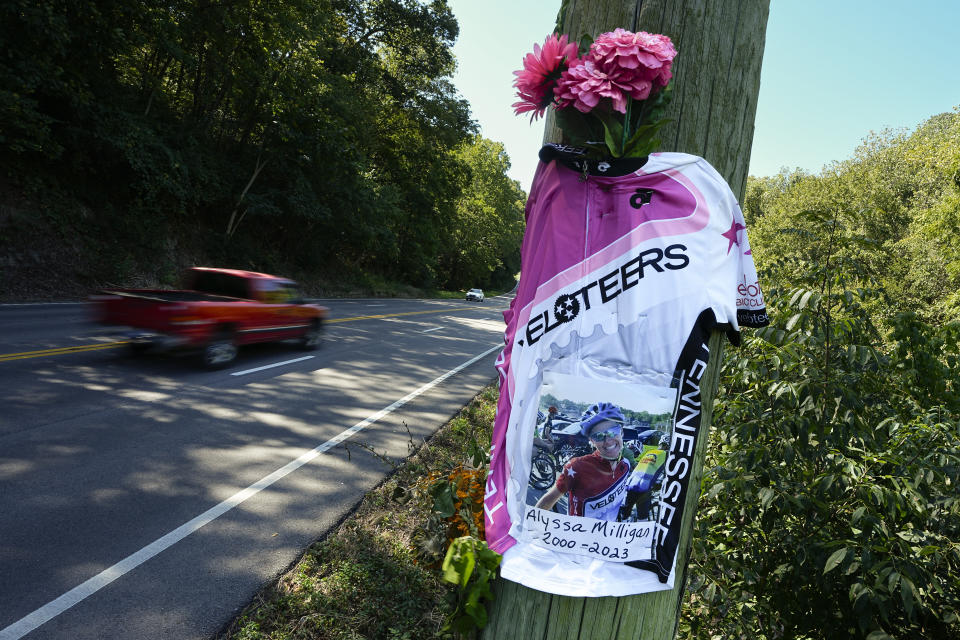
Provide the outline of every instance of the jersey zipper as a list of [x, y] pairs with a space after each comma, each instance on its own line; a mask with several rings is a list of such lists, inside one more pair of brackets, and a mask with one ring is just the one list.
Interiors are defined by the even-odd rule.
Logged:
[[590, 215], [590, 184], [586, 182], [584, 186], [585, 192], [585, 204], [584, 208], [585, 212], [584, 237], [583, 254], [584, 263], [588, 257], [590, 223], [589, 219]]
[[[585, 214], [584, 225], [583, 256], [581, 264], [581, 280], [587, 273], [587, 262], [590, 242], [589, 238], [590, 228], [591, 194], [591, 185], [586, 167], [586, 161], [584, 161], [585, 170], [582, 178], [584, 189], [584, 210]], [[586, 313], [585, 307], [578, 316], [576, 331], [577, 335], [583, 336], [584, 320]], [[575, 374], [579, 376], [584, 374], [581, 369], [582, 365], [582, 361], [578, 356], [576, 359], [576, 370]]]

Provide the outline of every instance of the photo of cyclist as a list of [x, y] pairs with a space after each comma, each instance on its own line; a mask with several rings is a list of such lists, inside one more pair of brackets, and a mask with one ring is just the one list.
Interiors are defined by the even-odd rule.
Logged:
[[606, 402], [600, 402], [592, 405], [583, 412], [580, 421], [580, 432], [588, 438], [593, 451], [589, 454], [574, 458], [567, 462], [555, 483], [536, 503], [536, 507], [549, 510], [567, 493], [568, 514], [610, 521], [615, 521], [626, 497], [626, 482], [632, 466], [623, 456], [623, 425], [625, 418], [618, 405]]

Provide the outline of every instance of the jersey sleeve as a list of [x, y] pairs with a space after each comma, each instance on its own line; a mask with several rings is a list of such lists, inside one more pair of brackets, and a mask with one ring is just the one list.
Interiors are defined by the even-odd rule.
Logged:
[[739, 227], [739, 242], [738, 249], [740, 253], [738, 271], [741, 275], [737, 286], [736, 295], [737, 321], [739, 326], [757, 328], [767, 326], [769, 322], [764, 300], [750, 246], [745, 222], [739, 205], [734, 204], [734, 212], [735, 228]]

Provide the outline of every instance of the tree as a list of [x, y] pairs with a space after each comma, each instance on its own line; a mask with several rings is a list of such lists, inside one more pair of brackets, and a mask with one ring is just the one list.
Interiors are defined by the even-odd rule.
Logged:
[[[563, 0], [558, 18], [559, 31], [576, 39], [583, 33], [593, 36], [618, 27], [667, 34], [680, 51], [674, 69], [674, 97], [667, 116], [674, 121], [661, 132], [662, 150], [687, 152], [702, 156], [715, 166], [741, 200], [745, 190], [769, 4], [769, 0], [743, 0], [719, 3], [702, 0]], [[507, 637], [509, 630], [523, 629], [528, 637], [631, 638], [658, 639], [674, 637], [686, 579], [678, 579], [674, 590], [621, 598], [572, 598], [541, 593], [501, 579], [498, 583], [490, 623], [483, 633], [485, 638]], [[700, 428], [708, 432], [722, 351], [720, 333], [715, 333], [710, 340], [711, 361], [701, 386], [703, 412]], [[690, 531], [697, 499], [696, 491], [689, 492], [677, 560], [678, 569], [686, 566], [690, 542]], [[690, 486], [699, 486], [705, 446], [698, 446]], [[545, 142], [561, 140], [552, 120], [548, 118], [545, 134]]]
[[691, 595], [680, 627], [686, 637], [891, 640], [901, 638], [955, 638], [960, 632], [960, 506], [955, 489], [960, 471], [958, 378], [957, 255], [954, 238], [960, 226], [957, 171], [960, 166], [960, 116], [947, 113], [933, 116], [912, 132], [886, 131], [870, 135], [850, 159], [832, 164], [816, 176], [792, 171], [750, 180], [744, 208], [767, 293], [771, 327], [745, 335], [742, 358], [726, 361], [722, 379], [726, 391], [715, 406], [717, 427], [711, 435], [691, 565]]
[[900, 311], [887, 322], [883, 313], [871, 313], [867, 303], [884, 291], [885, 297], [898, 295], [851, 257], [842, 257], [847, 245], [835, 236], [844, 216], [823, 216], [812, 210], [806, 214], [819, 231], [804, 236], [806, 259], [775, 270], [767, 282], [777, 294], [771, 326], [745, 337], [742, 357], [726, 363], [725, 392], [715, 406], [718, 428], [712, 433], [694, 547], [692, 593], [683, 623], [686, 637], [830, 640], [837, 638], [888, 640], [899, 638], [955, 638], [960, 628], [960, 505], [955, 488], [960, 470], [960, 446], [957, 439], [959, 402], [954, 386], [958, 376], [960, 325], [936, 326], [922, 322], [917, 313]]
[[38, 201], [35, 210], [59, 221], [49, 233], [65, 232], [67, 242], [90, 237], [93, 246], [111, 245], [102, 261], [130, 267], [99, 266], [92, 279], [116, 281], [135, 274], [150, 277], [180, 267], [174, 247], [183, 246], [189, 257], [246, 267], [357, 281], [379, 276], [427, 287], [446, 279], [439, 262], [455, 229], [456, 207], [469, 176], [456, 151], [477, 131], [468, 108], [449, 80], [458, 25], [445, 0], [173, 0], [163, 4], [109, 0], [0, 1], [0, 167], [15, 189]]
[[446, 279], [445, 288], [460, 289], [477, 286], [487, 288], [512, 288], [515, 274], [519, 271], [520, 246], [523, 232], [523, 207], [525, 195], [517, 182], [506, 175], [510, 165], [502, 144], [477, 136], [457, 150], [456, 155], [469, 171], [469, 182], [457, 203], [451, 236], [441, 257], [441, 267]]

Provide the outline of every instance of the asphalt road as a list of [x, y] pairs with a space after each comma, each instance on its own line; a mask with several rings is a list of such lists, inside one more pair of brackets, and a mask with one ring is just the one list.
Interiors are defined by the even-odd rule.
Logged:
[[243, 348], [235, 365], [220, 372], [203, 371], [192, 357], [167, 355], [131, 356], [88, 322], [84, 304], [0, 306], [0, 639], [187, 639], [212, 637], [245, 606], [260, 587], [286, 569], [309, 544], [337, 524], [390, 469], [360, 444], [397, 460], [407, 455], [411, 441], [423, 441], [495, 376], [493, 365], [502, 344], [504, 298], [482, 303], [416, 300], [327, 300], [332, 313], [321, 350], [305, 353], [286, 343]]

